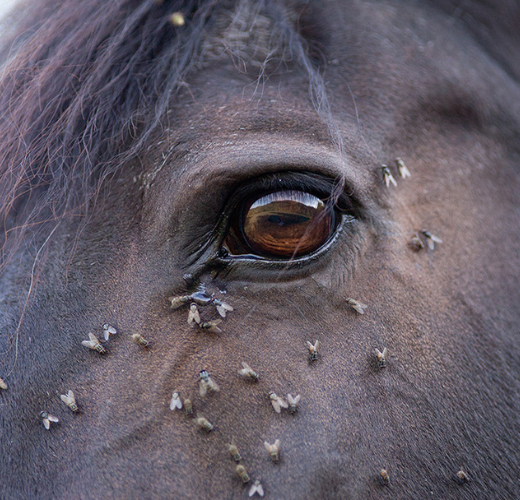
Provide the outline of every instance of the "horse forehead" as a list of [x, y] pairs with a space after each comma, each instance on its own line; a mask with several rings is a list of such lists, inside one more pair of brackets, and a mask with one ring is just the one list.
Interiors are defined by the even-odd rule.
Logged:
[[[503, 86], [498, 95], [494, 90], [502, 77], [496, 66], [479, 51], [472, 38], [461, 30], [438, 29], [448, 21], [436, 11], [427, 11], [432, 16], [425, 16], [422, 9], [409, 5], [393, 6], [365, 3], [353, 6], [353, 13], [347, 16], [345, 7], [333, 2], [316, 10], [308, 43], [318, 43], [328, 29], [327, 45], [321, 49], [321, 61], [327, 64], [326, 83], [338, 113], [343, 113], [340, 125], [347, 137], [357, 132], [344, 128], [348, 125], [359, 128], [356, 118], [361, 112], [365, 120], [379, 120], [381, 124], [392, 122], [396, 114], [409, 121], [424, 114], [426, 109], [441, 113], [514, 115], [500, 105], [508, 90]], [[239, 138], [247, 129], [256, 132], [270, 130], [277, 133], [303, 125], [315, 134], [327, 135], [326, 127], [309, 98], [308, 74], [295, 63], [289, 41], [281, 37], [272, 37], [267, 41], [261, 36], [255, 39], [255, 32], [264, 30], [258, 5], [245, 2], [233, 10], [226, 10], [222, 21], [209, 31], [207, 44], [224, 50], [203, 51], [203, 71], [195, 72], [171, 112], [179, 126], [169, 129], [178, 141], [177, 134], [205, 139], [203, 135], [215, 137], [229, 129]], [[243, 33], [244, 38], [237, 37], [237, 43], [259, 48], [256, 54], [241, 58], [241, 48], [234, 52], [226, 46], [229, 33]], [[279, 51], [268, 57], [264, 54], [275, 49]], [[247, 64], [256, 66], [248, 71]], [[270, 66], [276, 60], [275, 69]]]

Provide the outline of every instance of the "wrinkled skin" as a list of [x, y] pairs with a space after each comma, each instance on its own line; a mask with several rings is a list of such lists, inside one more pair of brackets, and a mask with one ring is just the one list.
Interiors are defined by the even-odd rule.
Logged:
[[[75, 221], [63, 222], [47, 245], [46, 266], [24, 319], [17, 365], [2, 395], [1, 498], [237, 498], [247, 496], [226, 446], [233, 439], [253, 480], [260, 477], [268, 498], [516, 498], [519, 460], [519, 373], [520, 273], [518, 147], [519, 83], [465, 31], [444, 14], [414, 4], [385, 2], [326, 2], [317, 21], [326, 28], [327, 89], [336, 122], [346, 143], [344, 161], [309, 100], [307, 76], [297, 69], [275, 74], [259, 89], [230, 61], [214, 61], [192, 76], [172, 112], [175, 122], [146, 157], [120, 170], [83, 233], [71, 258], [68, 246], [76, 231]], [[206, 264], [221, 245], [215, 230], [227, 200], [237, 187], [267, 172], [309, 171], [334, 179], [343, 174], [361, 214], [318, 259], [293, 270], [239, 260], [216, 274]], [[221, 325], [220, 335], [189, 328], [186, 309], [172, 311], [167, 298], [187, 291], [186, 273], [235, 308]], [[196, 411], [216, 427], [207, 435], [182, 413], [169, 411], [172, 391], [192, 397]], [[81, 346], [90, 330], [100, 336], [104, 321], [119, 328], [104, 357]], [[387, 189], [378, 165], [403, 157], [413, 176]], [[297, 414], [275, 414], [267, 396], [271, 390], [284, 397], [288, 392], [302, 396]], [[425, 227], [444, 240], [432, 251], [413, 252], [408, 244], [416, 231]], [[198, 394], [198, 373], [206, 368], [222, 390], [203, 399]], [[245, 360], [261, 375], [258, 383], [248, 383], [236, 373]], [[280, 463], [272, 464], [262, 442], [281, 439]], [[81, 411], [73, 415], [58, 398], [73, 388]], [[48, 433], [39, 422], [42, 409], [61, 418]], [[353, 297], [369, 305], [363, 317], [345, 305], [345, 297]], [[377, 369], [373, 349], [388, 347], [387, 368]], [[322, 344], [318, 361], [309, 364], [306, 340]], [[152, 343], [144, 350], [130, 340], [139, 332]], [[471, 481], [460, 486], [453, 477], [462, 467]], [[210, 238], [213, 244], [194, 260], [195, 249]], [[386, 487], [377, 478], [382, 467], [391, 475]], [[206, 319], [218, 317], [212, 309], [199, 308]], [[161, 153], [176, 146], [161, 169]]]

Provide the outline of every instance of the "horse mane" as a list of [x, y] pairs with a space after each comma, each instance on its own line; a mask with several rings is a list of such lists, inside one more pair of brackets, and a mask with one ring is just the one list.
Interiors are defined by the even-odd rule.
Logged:
[[[22, 235], [28, 227], [33, 227], [48, 221], [57, 221], [67, 213], [87, 214], [90, 198], [103, 180], [114, 174], [118, 166], [135, 154], [157, 126], [161, 116], [186, 73], [195, 62], [195, 55], [202, 31], [217, 1], [198, 2], [114, 1], [55, 2], [44, 0], [22, 12], [19, 25], [3, 55], [5, 61], [0, 88], [0, 211], [6, 237], [11, 231]], [[181, 8], [187, 19], [186, 27], [175, 27], [170, 21], [170, 14]]]

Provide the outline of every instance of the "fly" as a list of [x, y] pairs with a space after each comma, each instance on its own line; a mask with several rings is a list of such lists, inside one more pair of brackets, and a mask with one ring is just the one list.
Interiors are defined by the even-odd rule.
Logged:
[[310, 343], [312, 342], [307, 341], [307, 345], [309, 352], [309, 361], [313, 361], [317, 360], [318, 356], [319, 340], [316, 340], [314, 344]]
[[180, 411], [183, 407], [182, 402], [181, 400], [178, 392], [173, 392], [172, 398], [170, 402], [170, 410], [173, 411], [178, 408]]
[[205, 397], [208, 391], [208, 390], [218, 392], [220, 389], [216, 382], [214, 382], [209, 374], [206, 370], [202, 370], [199, 375], [200, 376], [199, 387], [200, 396]]
[[396, 158], [396, 163], [398, 170], [399, 174], [403, 179], [411, 177], [410, 171], [409, 171], [404, 162], [401, 158]]
[[103, 332], [105, 341], [108, 341], [110, 336], [110, 335], [114, 335], [117, 334], [117, 330], [113, 327], [106, 323], [103, 326]]
[[41, 411], [40, 414], [45, 429], [50, 430], [51, 421], [52, 422], [56, 423], [60, 421], [59, 420], [58, 418], [44, 411]]
[[77, 406], [74, 394], [72, 390], [69, 390], [67, 394], [65, 395], [62, 394], [60, 397], [63, 402], [74, 412], [78, 412], [78, 406]]
[[105, 354], [106, 353], [106, 349], [101, 345], [98, 339], [93, 333], [89, 333], [89, 339], [91, 340], [86, 340], [82, 341], [82, 345], [88, 347], [88, 348], [96, 351], [101, 354]]
[[392, 185], [397, 186], [397, 184], [394, 178], [391, 173], [390, 168], [386, 165], [382, 165], [381, 168], [385, 185], [389, 187], [391, 183]]
[[364, 310], [368, 307], [367, 305], [356, 300], [352, 298], [347, 298], [346, 301], [348, 305], [358, 313], [360, 314], [364, 314]]

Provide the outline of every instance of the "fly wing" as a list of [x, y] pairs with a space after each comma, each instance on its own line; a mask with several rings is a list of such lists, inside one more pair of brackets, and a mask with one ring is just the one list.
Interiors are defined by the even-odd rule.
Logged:
[[177, 309], [181, 307], [185, 304], [185, 301], [183, 300], [183, 296], [177, 296], [175, 297], [169, 297], [168, 300], [170, 300], [172, 309]]
[[284, 408], [288, 408], [288, 403], [284, 400], [282, 398], [278, 398], [279, 405]]
[[232, 306], [224, 302], [218, 301], [220, 302], [216, 304], [216, 308], [218, 312], [221, 316], [225, 318], [227, 312], [230, 312], [234, 310]]
[[63, 402], [67, 405], [69, 405], [71, 402], [70, 397], [67, 395], [61, 395], [60, 397]]
[[221, 327], [220, 329], [218, 326], [214, 325], [209, 329], [212, 331], [216, 333], [222, 333]]
[[54, 416], [49, 414], [47, 418], [48, 420], [52, 422], [57, 422], [55, 423], [59, 422], [59, 419], [58, 418]]
[[293, 398], [291, 394], [288, 394], [287, 397], [288, 403], [291, 405], [297, 405], [300, 400], [301, 396], [299, 395], [298, 395]]
[[359, 314], [364, 314], [364, 310], [367, 306], [364, 304], [360, 303], [356, 303], [353, 307]]
[[218, 333], [222, 333], [222, 330], [217, 326], [223, 321], [220, 319], [216, 319], [202, 324], [204, 327], [210, 331]]
[[89, 332], [89, 338], [91, 342], [95, 345], [99, 344], [99, 340], [98, 339], [93, 333]]
[[49, 430], [50, 428], [50, 423], [49, 419], [45, 418], [43, 420], [43, 424], [46, 429]]
[[108, 329], [104, 329], [103, 334], [104, 332], [104, 337], [105, 341], [108, 341], [109, 339], [110, 333]]
[[259, 493], [257, 494], [262, 497], [264, 496], [264, 493], [262, 485], [257, 481], [255, 481], [255, 482], [251, 487], [249, 491], [249, 497], [255, 496], [254, 495], [255, 493]]
[[279, 401], [279, 399], [271, 399], [271, 402], [274, 409], [276, 413], [281, 413], [281, 409]]
[[92, 341], [88, 341], [84, 340], [83, 342], [82, 340], [82, 345], [87, 347], [91, 349], [95, 349], [96, 344], [97, 346], [97, 342], [95, 343]]
[[199, 385], [199, 392], [201, 397], [205, 397], [207, 393], [208, 386], [206, 382], [204, 380], [200, 380]]
[[402, 178], [410, 178], [411, 176], [411, 174], [409, 170], [406, 166], [402, 165], [404, 166], [401, 169], [401, 174]]
[[172, 397], [170, 404], [170, 410], [175, 410], [176, 408], [180, 410], [181, 408], [182, 410], [182, 402], [178, 396], [176, 397]]
[[216, 392], [220, 391], [220, 388], [216, 382], [211, 379], [211, 389]]

